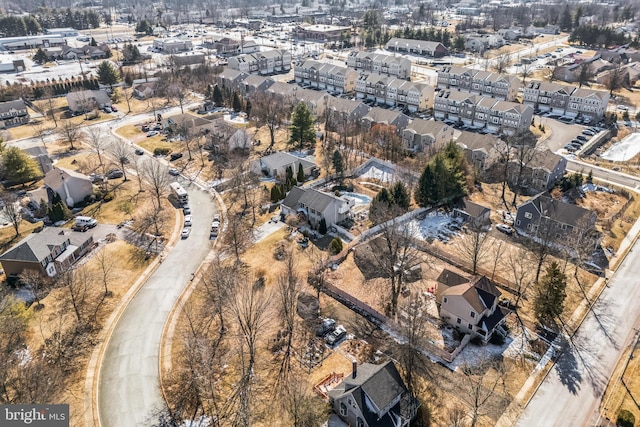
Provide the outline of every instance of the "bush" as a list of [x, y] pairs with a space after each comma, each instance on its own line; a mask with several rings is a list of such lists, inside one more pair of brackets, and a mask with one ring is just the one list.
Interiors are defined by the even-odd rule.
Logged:
[[620, 410], [617, 417], [616, 424], [619, 427], [634, 427], [635, 423], [635, 417], [630, 411], [623, 409], [624, 410]]
[[322, 218], [319, 224], [319, 232], [320, 234], [325, 235], [327, 232], [327, 227], [326, 220], [323, 218]]
[[329, 251], [331, 255], [336, 255], [343, 251], [343, 246], [342, 242], [339, 238], [335, 238], [330, 242], [329, 247]]
[[157, 147], [156, 147], [153, 152], [154, 156], [166, 156], [168, 153], [169, 155], [170, 150], [169, 148]]

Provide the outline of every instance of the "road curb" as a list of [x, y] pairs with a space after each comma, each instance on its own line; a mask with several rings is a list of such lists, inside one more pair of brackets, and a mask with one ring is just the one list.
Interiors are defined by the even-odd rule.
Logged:
[[[97, 338], [99, 344], [93, 351], [87, 367], [87, 372], [85, 380], [85, 426], [91, 426], [100, 427], [101, 425], [98, 408], [98, 381], [104, 355], [113, 331], [124, 311], [146, 282], [148, 278], [158, 267], [161, 262], [162, 253], [148, 266], [123, 297], [109, 317], [106, 322]], [[175, 212], [175, 222], [172, 234], [165, 248], [170, 248], [174, 246], [179, 236], [180, 226], [180, 215], [178, 209]]]

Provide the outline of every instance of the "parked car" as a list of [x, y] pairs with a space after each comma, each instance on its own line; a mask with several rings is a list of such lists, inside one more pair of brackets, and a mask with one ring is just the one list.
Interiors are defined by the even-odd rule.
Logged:
[[184, 226], [187, 227], [192, 225], [192, 216], [190, 215], [185, 215], [184, 220]]
[[107, 113], [112, 113], [113, 111], [111, 107], [107, 106], [106, 105], [103, 109], [104, 112]]
[[504, 224], [497, 224], [496, 227], [498, 230], [508, 235], [512, 235], [514, 233], [514, 229], [511, 227]]
[[188, 238], [190, 234], [191, 228], [189, 227], [184, 227], [181, 233], [181, 238], [184, 239]]
[[586, 136], [582, 135], [578, 135], [576, 138], [577, 140], [584, 141], [584, 142], [588, 141], [588, 138]]
[[172, 161], [179, 159], [183, 157], [183, 154], [179, 152], [175, 153], [171, 153], [170, 158], [171, 162]]
[[121, 170], [117, 169], [113, 169], [113, 170], [108, 171], [106, 176], [107, 176], [108, 179], [114, 179], [121, 178], [124, 176], [124, 172]]
[[159, 132], [155, 130], [154, 130], [147, 132], [147, 137], [151, 137], [159, 135]]
[[322, 323], [317, 327], [316, 332], [316, 336], [320, 337], [324, 337], [327, 334], [335, 330], [336, 326], [336, 324], [335, 320], [330, 318], [327, 318], [322, 321]]
[[104, 181], [105, 178], [104, 177], [102, 174], [98, 174], [93, 173], [89, 174], [89, 178], [92, 183], [95, 183]]
[[145, 152], [141, 149], [137, 148], [136, 150], [135, 148], [135, 154], [138, 155], [143, 155], [144, 153]]
[[113, 112], [118, 112], [118, 108], [117, 107], [112, 105], [111, 107], [110, 107]]
[[183, 206], [183, 214], [186, 215], [191, 215], [191, 210], [189, 206]]
[[213, 222], [220, 222], [220, 214], [214, 214], [213, 218]]
[[346, 329], [341, 325], [339, 325], [331, 332], [327, 334], [325, 339], [327, 344], [331, 346], [335, 345], [336, 344], [343, 339], [346, 335]]
[[585, 135], [589, 136], [593, 136], [596, 134], [593, 131], [586, 129], [582, 131], [582, 134]]
[[178, 169], [174, 168], [170, 168], [168, 171], [169, 174], [173, 176], [178, 176], [179, 174], [179, 173]]

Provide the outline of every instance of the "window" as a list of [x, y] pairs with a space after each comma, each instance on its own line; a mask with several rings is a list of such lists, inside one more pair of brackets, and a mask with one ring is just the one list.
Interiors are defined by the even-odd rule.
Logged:
[[470, 322], [468, 325], [468, 329], [471, 330], [473, 330], [473, 326]]
[[475, 318], [475, 312], [471, 311], [470, 313], [470, 317], [473, 318]]
[[457, 318], [457, 324], [461, 324], [461, 318]]
[[443, 299], [443, 303], [445, 303], [445, 305], [448, 301], [447, 297], [444, 297]]
[[359, 417], [357, 419], [357, 427], [365, 427], [364, 421]]
[[346, 406], [342, 401], [340, 404], [340, 415], [344, 417], [346, 417], [348, 413], [348, 411]]
[[532, 219], [532, 213], [529, 212], [525, 212], [524, 217], [527, 219]]

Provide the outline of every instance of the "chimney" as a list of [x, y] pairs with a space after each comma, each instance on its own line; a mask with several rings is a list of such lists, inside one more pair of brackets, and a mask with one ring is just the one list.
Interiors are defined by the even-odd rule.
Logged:
[[354, 360], [352, 362], [352, 377], [354, 380], [357, 376], [357, 362], [358, 361]]

